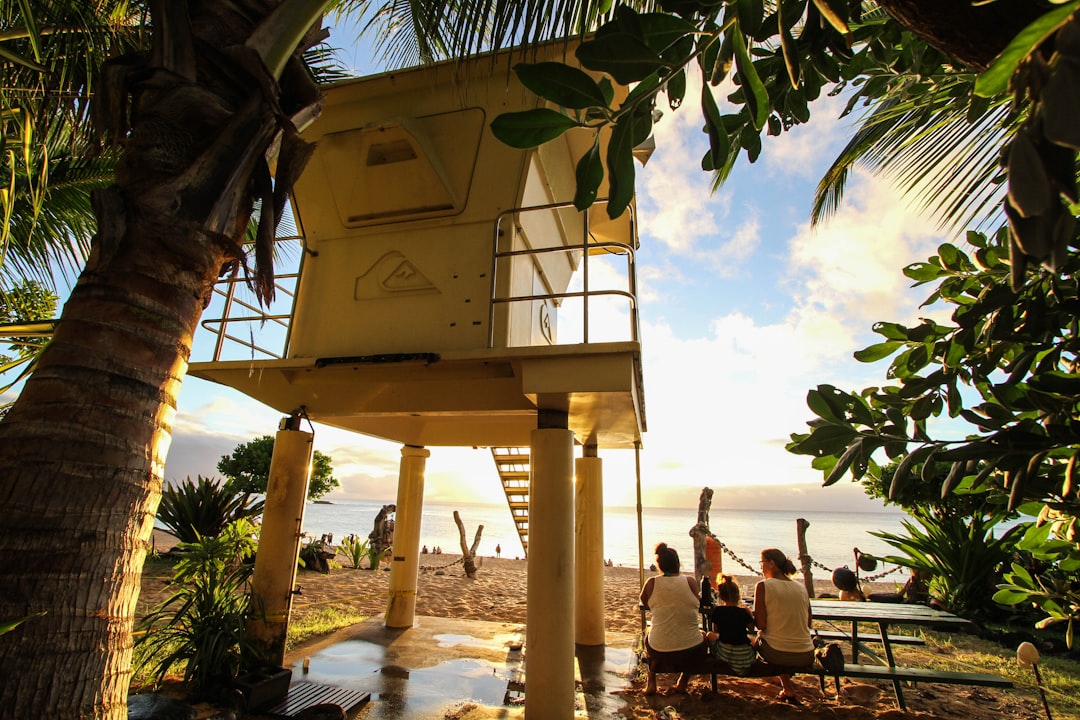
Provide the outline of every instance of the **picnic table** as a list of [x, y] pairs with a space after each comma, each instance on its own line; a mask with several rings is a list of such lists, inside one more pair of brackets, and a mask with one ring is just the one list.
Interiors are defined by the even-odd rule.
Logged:
[[[852, 643], [852, 662], [845, 665], [843, 675], [851, 677], [891, 680], [900, 710], [906, 710], [901, 683], [907, 681], [939, 682], [998, 687], [1012, 687], [1012, 682], [998, 676], [982, 673], [940, 671], [926, 668], [900, 667], [896, 664], [892, 647], [893, 643], [907, 642], [911, 636], [889, 635], [889, 627], [898, 625], [928, 627], [949, 632], [964, 631], [974, 626], [970, 621], [948, 612], [918, 604], [843, 601], [811, 599], [811, 612], [815, 620], [850, 623], [850, 631], [845, 638]], [[881, 642], [885, 656], [886, 665], [858, 665], [859, 650], [866, 651], [864, 641]], [[879, 634], [860, 639], [858, 623], [872, 623], [877, 625]]]

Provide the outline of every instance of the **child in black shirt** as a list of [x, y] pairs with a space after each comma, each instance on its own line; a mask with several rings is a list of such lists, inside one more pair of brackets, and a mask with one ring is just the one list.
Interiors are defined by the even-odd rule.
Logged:
[[713, 608], [710, 619], [713, 632], [708, 634], [713, 655], [728, 664], [736, 675], [744, 675], [757, 658], [757, 654], [750, 640], [749, 634], [754, 628], [754, 617], [748, 608], [742, 604], [740, 587], [731, 575], [720, 575], [716, 591], [721, 604]]

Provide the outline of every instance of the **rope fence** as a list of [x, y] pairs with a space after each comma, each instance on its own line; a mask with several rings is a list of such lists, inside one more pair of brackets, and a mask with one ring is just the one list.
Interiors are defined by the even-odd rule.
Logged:
[[[710, 535], [719, 545], [722, 551], [734, 561], [751, 573], [752, 575], [761, 576], [761, 572], [752, 566], [734, 552], [722, 541], [714, 535]], [[902, 570], [902, 566], [897, 566], [870, 576], [861, 577], [860, 580], [864, 582], [873, 582], [892, 574]], [[801, 561], [808, 560], [812, 566], [831, 574], [835, 570], [826, 566], [807, 555], [801, 555], [797, 558]]]

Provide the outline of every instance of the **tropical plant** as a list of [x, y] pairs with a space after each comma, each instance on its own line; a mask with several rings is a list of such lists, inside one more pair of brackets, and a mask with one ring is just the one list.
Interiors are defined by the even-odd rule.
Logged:
[[[248, 442], [238, 444], [231, 454], [221, 456], [216, 468], [227, 478], [230, 486], [238, 492], [266, 494], [274, 445], [274, 436], [266, 435]], [[310, 501], [320, 498], [339, 486], [339, 481], [333, 477], [332, 458], [315, 449], [313, 453], [312, 464], [307, 496]]]
[[1044, 504], [1040, 513], [1038, 522], [1031, 525], [1016, 547], [1031, 561], [1012, 563], [993, 597], [994, 601], [1006, 605], [1030, 606], [1041, 610], [1043, 616], [1035, 625], [1041, 629], [1062, 622], [1066, 623], [1066, 643], [1069, 648], [1075, 647], [1075, 627], [1080, 618], [1080, 589], [1075, 581], [1080, 570], [1080, 546], [1076, 543], [1080, 535], [1080, 522], [1075, 516], [1065, 515]]
[[248, 493], [239, 491], [229, 485], [200, 475], [194, 481], [189, 477], [183, 482], [163, 488], [157, 516], [158, 520], [183, 543], [196, 543], [201, 538], [215, 538], [232, 522], [261, 514], [265, 501], [252, 499]]
[[361, 560], [368, 556], [370, 547], [368, 541], [362, 539], [356, 535], [350, 535], [345, 537], [342, 541], [341, 547], [351, 564], [351, 568], [359, 569]]
[[182, 559], [176, 564], [171, 584], [177, 591], [141, 622], [136, 640], [143, 664], [150, 664], [153, 677], [158, 684], [177, 666], [184, 665], [184, 679], [203, 692], [227, 686], [244, 670], [257, 666], [258, 661], [245, 636], [245, 623], [251, 612], [249, 580], [253, 566], [246, 561], [253, 555], [257, 545], [255, 527], [249, 520], [241, 519], [231, 523], [216, 537], [200, 537], [194, 542], [180, 544]]
[[[816, 415], [809, 433], [792, 434], [789, 451], [814, 456], [813, 466], [823, 471], [826, 484], [835, 483], [849, 471], [856, 479], [883, 473], [876, 456], [895, 462], [885, 493], [896, 500], [920, 484], [919, 495], [986, 492], [1011, 513], [1034, 501], [1062, 519], [1054, 524], [1066, 542], [1080, 510], [1075, 472], [1080, 449], [1080, 431], [1075, 410], [1079, 397], [1076, 309], [1080, 304], [1080, 256], [1072, 252], [1059, 274], [1033, 273], [1017, 294], [1009, 288], [1012, 268], [1007, 260], [1009, 236], [1003, 229], [990, 238], [972, 231], [966, 238], [974, 251], [969, 255], [950, 243], [942, 245], [934, 257], [906, 268], [904, 273], [919, 284], [934, 284], [927, 304], [940, 303], [953, 307], [950, 324], [927, 319], [912, 327], [885, 321], [874, 326], [883, 341], [855, 354], [868, 363], [891, 357], [887, 375], [895, 384], [849, 393], [827, 385], [808, 392], [808, 404]], [[1032, 603], [1047, 601], [1042, 591], [1031, 594]], [[1061, 553], [1051, 536], [1046, 552]], [[1070, 617], [1078, 608], [1060, 609]]]
[[389, 556], [393, 548], [379, 548], [373, 543], [369, 543], [367, 550], [367, 554], [369, 566], [369, 570], [377, 570], [382, 560]]
[[929, 579], [929, 593], [952, 612], [970, 618], [984, 617], [993, 612], [994, 605], [991, 599], [1003, 567], [1008, 563], [1022, 526], [1016, 525], [995, 538], [1002, 516], [976, 514], [969, 517], [953, 514], [927, 511], [902, 522], [906, 535], [876, 531], [870, 533], [902, 553], [879, 558], [885, 562], [924, 572]]
[[[7, 289], [0, 288], [0, 337], [8, 344], [10, 355], [0, 354], [0, 377], [11, 377], [10, 381], [0, 381], [0, 394], [4, 393], [32, 371], [34, 359], [47, 342], [52, 328], [51, 320], [55, 312], [58, 299], [56, 295], [36, 280], [24, 280]], [[11, 403], [0, 402], [0, 420], [5, 415]], [[20, 367], [24, 369], [19, 373], [12, 372]], [[10, 371], [13, 376], [5, 376]]]

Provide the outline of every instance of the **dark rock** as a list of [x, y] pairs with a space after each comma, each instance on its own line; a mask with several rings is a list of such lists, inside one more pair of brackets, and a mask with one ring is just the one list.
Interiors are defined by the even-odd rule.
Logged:
[[299, 720], [346, 720], [346, 715], [345, 711], [341, 706], [331, 703], [324, 703], [308, 707], [294, 716]]
[[196, 713], [195, 709], [187, 704], [158, 694], [140, 694], [128, 696], [128, 720], [194, 720]]

